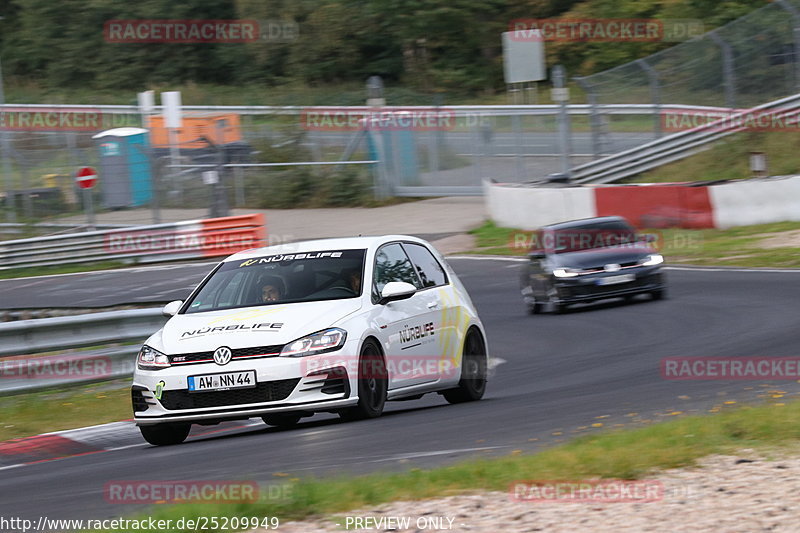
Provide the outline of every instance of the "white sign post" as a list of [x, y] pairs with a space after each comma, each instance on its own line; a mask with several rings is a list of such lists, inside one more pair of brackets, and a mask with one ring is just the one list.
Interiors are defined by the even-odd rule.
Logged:
[[153, 113], [155, 105], [155, 98], [154, 91], [150, 90], [138, 93], [138, 104], [140, 113], [142, 120], [142, 127], [146, 129], [150, 128], [149, 120], [149, 116]]
[[180, 156], [177, 130], [182, 127], [181, 94], [179, 91], [161, 92], [161, 97], [163, 109], [164, 126], [168, 129], [169, 134], [170, 152], [173, 165], [178, 165]]

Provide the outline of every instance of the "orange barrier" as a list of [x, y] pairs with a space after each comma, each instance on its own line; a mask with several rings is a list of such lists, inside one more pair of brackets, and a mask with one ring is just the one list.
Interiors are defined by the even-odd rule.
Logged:
[[671, 227], [694, 228], [714, 228], [713, 211], [707, 187], [693, 187], [677, 184], [663, 185], [619, 186], [598, 187], [594, 190], [597, 216], [619, 215], [624, 217], [638, 228], [662, 228]]
[[146, 255], [150, 257], [157, 255], [169, 255], [169, 259], [176, 258], [176, 254], [186, 258], [224, 256], [244, 250], [266, 245], [265, 215], [256, 214], [187, 221], [106, 232], [104, 239], [106, 252], [114, 254], [125, 254]]
[[229, 255], [236, 252], [266, 245], [266, 230], [264, 214], [258, 214], [235, 216], [203, 220], [202, 225], [203, 242], [202, 247], [203, 255], [209, 257], [223, 255]]

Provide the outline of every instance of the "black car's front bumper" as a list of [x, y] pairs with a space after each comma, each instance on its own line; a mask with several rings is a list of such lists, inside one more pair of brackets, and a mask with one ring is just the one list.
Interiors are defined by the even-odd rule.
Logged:
[[[563, 304], [582, 303], [604, 299], [656, 292], [665, 289], [665, 278], [659, 266], [624, 269], [617, 272], [606, 272], [577, 276], [573, 278], [554, 278], [553, 285], [558, 301]], [[635, 279], [623, 283], [604, 285], [601, 279], [627, 274], [633, 275]]]

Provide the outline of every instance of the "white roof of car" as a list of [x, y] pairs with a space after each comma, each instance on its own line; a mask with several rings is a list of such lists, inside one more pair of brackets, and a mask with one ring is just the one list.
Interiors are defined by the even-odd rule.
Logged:
[[387, 242], [402, 240], [420, 242], [426, 242], [416, 237], [404, 235], [385, 235], [383, 236], [365, 236], [341, 238], [330, 238], [296, 242], [251, 249], [239, 252], [225, 259], [224, 261], [233, 261], [271, 255], [302, 253], [314, 251], [357, 249], [366, 249]]

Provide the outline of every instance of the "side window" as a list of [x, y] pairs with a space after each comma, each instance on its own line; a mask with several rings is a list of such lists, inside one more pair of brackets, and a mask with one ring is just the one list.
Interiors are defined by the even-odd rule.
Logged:
[[373, 298], [377, 299], [386, 284], [390, 282], [399, 281], [410, 283], [420, 289], [420, 284], [411, 262], [408, 258], [403, 249], [399, 243], [394, 243], [383, 246], [379, 249], [376, 255], [373, 282]]
[[447, 283], [447, 278], [441, 266], [428, 249], [421, 245], [412, 243], [404, 243], [403, 246], [415, 267], [421, 282], [422, 287], [431, 287], [443, 285]]

